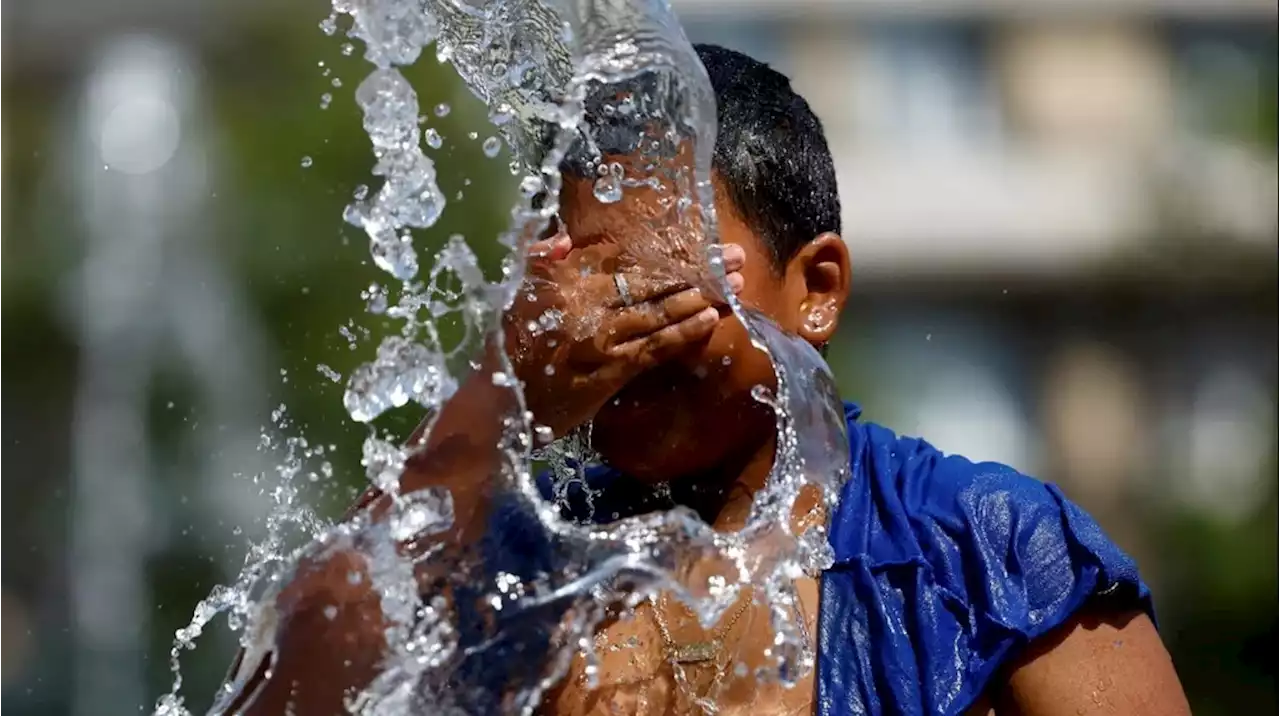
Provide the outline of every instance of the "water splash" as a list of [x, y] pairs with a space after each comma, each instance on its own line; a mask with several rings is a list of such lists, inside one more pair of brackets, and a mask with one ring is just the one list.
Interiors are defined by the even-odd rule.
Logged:
[[[464, 379], [455, 360], [502, 342], [501, 314], [523, 295], [525, 248], [556, 215], [564, 161], [595, 175], [594, 196], [613, 204], [637, 186], [658, 193], [661, 211], [644, 219], [643, 238], [627, 248], [634, 259], [680, 280], [724, 294], [756, 346], [773, 358], [776, 381], [753, 393], [777, 415], [777, 456], [766, 486], [756, 494], [744, 529], [719, 534], [685, 508], [630, 517], [602, 527], [574, 524], [540, 496], [533, 479], [534, 456], [550, 463], [553, 493], [563, 499], [572, 485], [586, 489], [583, 466], [597, 459], [590, 447], [590, 425], [535, 453], [551, 436], [525, 412], [520, 385], [503, 353], [491, 384], [508, 395], [490, 416], [503, 428], [491, 462], [488, 509], [529, 515], [561, 566], [543, 573], [492, 572], [480, 545], [451, 544], [440, 535], [456, 524], [451, 494], [438, 488], [400, 494], [399, 477], [421, 448], [369, 434], [363, 460], [371, 484], [392, 497], [384, 520], [362, 516], [324, 531], [306, 551], [314, 559], [341, 550], [362, 556], [365, 567], [350, 577], [369, 582], [381, 599], [387, 647], [377, 677], [347, 706], [356, 713], [531, 712], [580, 650], [593, 674], [591, 636], [611, 605], [634, 606], [659, 590], [669, 590], [710, 626], [753, 584], [756, 603], [767, 604], [776, 639], [760, 678], [793, 683], [813, 666], [812, 642], [797, 611], [794, 580], [828, 567], [831, 556], [821, 526], [793, 535], [791, 512], [803, 487], [814, 486], [828, 508], [849, 474], [843, 416], [829, 371], [812, 347], [738, 304], [728, 287], [719, 253], [710, 169], [715, 137], [715, 100], [705, 73], [666, 1], [646, 0], [337, 0], [324, 31], [336, 32], [337, 14], [353, 18], [348, 35], [365, 43], [364, 57], [376, 67], [355, 91], [384, 185], [371, 199], [358, 195], [344, 217], [366, 231], [376, 265], [403, 283], [394, 306], [383, 290], [368, 292], [372, 309], [403, 324], [349, 380], [343, 402], [354, 421], [364, 422], [414, 401], [436, 416]], [[502, 140], [483, 147], [492, 157], [505, 142], [521, 180], [511, 227], [498, 238], [510, 251], [499, 283], [486, 282], [466, 241], [453, 236], [434, 259], [422, 283], [412, 230], [433, 227], [446, 206], [421, 142], [436, 150], [444, 141], [434, 129], [422, 130], [417, 95], [395, 67], [411, 64], [434, 42], [438, 59], [451, 63], [473, 94], [485, 103]], [[250, 649], [269, 650], [277, 616], [268, 585], [284, 580], [279, 549], [252, 551], [239, 581], [202, 602], [190, 627], [179, 633], [174, 658], [216, 613], [227, 611], [249, 628], [242, 642]], [[436, 324], [447, 317], [460, 318], [465, 335], [456, 347], [445, 349]], [[180, 677], [156, 713], [181, 713]], [[421, 588], [425, 577], [449, 584], [455, 602]], [[564, 317], [545, 313], [531, 330], [556, 329]], [[235, 678], [218, 700], [223, 705], [244, 682]], [[443, 103], [432, 114], [443, 118], [450, 110]], [[481, 613], [462, 620], [462, 606]], [[482, 657], [485, 675], [471, 667]]]
[[[422, 151], [419, 141], [417, 96], [405, 78], [395, 69], [383, 68], [373, 71], [356, 90], [356, 100], [364, 115], [364, 127], [370, 138], [377, 161], [372, 173], [387, 178], [382, 187], [370, 202], [358, 200], [347, 207], [344, 217], [347, 222], [363, 229], [370, 238], [371, 254], [377, 266], [403, 282], [411, 279], [418, 273], [418, 263], [408, 228], [431, 228], [442, 214], [446, 201], [436, 184], [434, 164]], [[393, 56], [404, 52], [404, 48], [388, 48], [386, 54]]]
[[[332, 468], [326, 458], [330, 450], [325, 445], [312, 445], [300, 434], [280, 439], [278, 435], [295, 429], [283, 404], [272, 412], [272, 427], [262, 430], [259, 443], [260, 451], [280, 455], [274, 472], [253, 477], [273, 506], [267, 517], [265, 538], [249, 545], [242, 570], [234, 584], [216, 586], [209, 596], [197, 604], [190, 623], [177, 631], [169, 656], [173, 680], [170, 692], [161, 697], [154, 713], [158, 716], [189, 716], [181, 690], [183, 683], [180, 664], [182, 654], [193, 649], [209, 624], [219, 615], [226, 614], [229, 628], [242, 632], [240, 643], [252, 658], [269, 650], [274, 638], [275, 612], [270, 606], [277, 583], [306, 546], [330, 530], [331, 524], [298, 499], [302, 496], [296, 479], [301, 475], [318, 478], [317, 471], [308, 468], [319, 459], [318, 472], [331, 478]], [[227, 698], [226, 687], [214, 700]]]

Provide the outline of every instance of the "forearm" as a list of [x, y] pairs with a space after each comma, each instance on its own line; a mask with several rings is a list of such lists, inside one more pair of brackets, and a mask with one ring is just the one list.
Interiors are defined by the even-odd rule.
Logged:
[[[230, 699], [218, 713], [272, 716], [288, 713], [345, 714], [344, 701], [372, 681], [385, 652], [384, 622], [379, 596], [371, 586], [364, 557], [351, 549], [327, 553], [322, 560], [304, 556], [290, 581], [271, 604], [260, 605], [257, 619], [267, 618], [265, 639], [270, 650], [263, 654], [240, 651], [232, 677]], [[360, 575], [358, 582], [351, 575]]]
[[[316, 545], [300, 558], [291, 578], [268, 609], [279, 620], [272, 623], [274, 650], [259, 663], [238, 665], [235, 681], [237, 696], [227, 712], [279, 715], [289, 703], [300, 713], [342, 713], [344, 700], [371, 681], [386, 649], [386, 621], [364, 549], [369, 540], [388, 539], [382, 527], [395, 508], [392, 498], [371, 489], [355, 504], [345, 520], [351, 522], [358, 516], [365, 526], [350, 539], [336, 543]], [[436, 552], [427, 560], [414, 559], [425, 544], [397, 544], [403, 557], [417, 563], [414, 570], [421, 581], [431, 580], [432, 567], [470, 550], [485, 534], [494, 493], [494, 482], [506, 457], [499, 448], [512, 418], [518, 417], [518, 401], [509, 388], [496, 384], [492, 377], [502, 361], [489, 351], [476, 372], [468, 378], [437, 415], [427, 418], [407, 444], [411, 452], [397, 489], [402, 497], [433, 486], [448, 489], [453, 501], [454, 523], [448, 531], [428, 537], [432, 545], [443, 545], [444, 553]]]
[[[405, 443], [406, 460], [396, 490], [401, 498], [429, 488], [443, 488], [449, 492], [453, 505], [454, 525], [443, 537], [469, 543], [482, 533], [489, 500], [493, 493], [494, 481], [501, 473], [504, 461], [509, 459], [502, 449], [518, 428], [519, 402], [513, 389], [493, 377], [506, 368], [496, 348], [490, 348], [482, 356], [477, 369], [465, 379], [456, 393], [436, 412], [426, 416]], [[375, 523], [384, 520], [393, 508], [394, 500], [371, 486], [349, 510], [344, 521], [363, 513]]]

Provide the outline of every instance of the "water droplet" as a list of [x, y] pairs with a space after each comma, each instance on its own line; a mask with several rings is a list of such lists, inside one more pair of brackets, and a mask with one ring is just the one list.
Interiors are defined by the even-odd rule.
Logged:
[[404, 502], [390, 520], [391, 534], [397, 540], [404, 541], [438, 533], [451, 526], [454, 521], [454, 510], [452, 497], [447, 489], [435, 487], [416, 492], [406, 497]]
[[331, 81], [331, 85], [335, 88], [339, 88], [343, 86], [341, 79], [335, 76]]
[[367, 197], [369, 189], [367, 185], [360, 184], [355, 187], [353, 194], [353, 198], [358, 201], [363, 201]]
[[371, 313], [377, 315], [383, 314], [387, 311], [388, 305], [388, 291], [375, 283], [372, 283], [369, 288], [361, 292], [361, 297], [367, 301], [367, 310]]
[[529, 198], [535, 196], [541, 191], [543, 184], [541, 177], [530, 175], [523, 178], [519, 185], [520, 192], [524, 197]]
[[320, 108], [323, 110], [328, 109], [333, 99], [331, 93], [325, 93], [321, 95], [320, 102]]
[[354, 49], [353, 43], [343, 43], [340, 48], [341, 54], [344, 56], [349, 56], [353, 53]]
[[303, 156], [300, 163], [302, 168], [308, 168], [312, 166], [313, 162], [312, 158], [309, 156]]
[[[404, 406], [411, 400], [425, 406], [437, 406], [456, 391], [456, 382], [449, 372], [442, 355], [401, 336], [389, 336], [382, 341], [374, 361], [358, 367], [350, 376], [344, 398], [344, 404], [352, 418], [359, 422], [368, 422], [389, 409]], [[353, 350], [356, 345], [348, 330], [345, 334]]]
[[446, 117], [450, 113], [451, 109], [447, 103], [440, 103], [435, 106], [434, 111], [435, 116], [440, 117]]
[[492, 384], [499, 387], [513, 387], [516, 383], [515, 379], [510, 375], [501, 371], [497, 371], [492, 374]]
[[330, 36], [334, 35], [337, 30], [337, 18], [335, 14], [331, 14], [319, 23], [319, 27], [325, 35]]
[[338, 610], [336, 606], [332, 605], [328, 605], [324, 608], [323, 613], [326, 619], [331, 621], [336, 618], [338, 614]]
[[541, 444], [550, 444], [554, 439], [554, 434], [551, 428], [545, 425], [537, 425], [534, 429], [535, 436]]
[[[543, 312], [538, 318], [538, 324], [543, 330], [550, 331], [559, 327], [563, 318], [563, 314], [559, 309], [551, 308]], [[548, 347], [555, 347], [554, 339], [548, 342]]]
[[492, 136], [485, 139], [482, 148], [485, 155], [490, 158], [493, 158], [497, 156], [501, 150], [502, 146], [501, 140], [497, 136]]
[[552, 364], [548, 364], [544, 366], [543, 373], [548, 376], [553, 376], [556, 372], [555, 366]]
[[332, 368], [325, 364], [317, 364], [317, 369], [319, 373], [327, 378], [334, 383], [340, 383], [342, 379], [342, 375]]
[[607, 175], [596, 180], [593, 187], [593, 194], [601, 203], [615, 203], [622, 198], [623, 190], [621, 182], [615, 177], [611, 175]]
[[433, 128], [428, 128], [424, 134], [427, 145], [433, 149], [438, 149], [443, 145], [443, 140], [440, 134]]

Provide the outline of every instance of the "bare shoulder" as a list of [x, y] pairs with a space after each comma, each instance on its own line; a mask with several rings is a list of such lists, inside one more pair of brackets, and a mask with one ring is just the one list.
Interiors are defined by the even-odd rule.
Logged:
[[1079, 716], [1085, 714], [1112, 714], [1128, 716], [1189, 716], [1190, 709], [1169, 655], [1149, 617], [1138, 610], [1114, 613], [1085, 611], [1033, 643], [1007, 670], [1003, 680], [990, 691], [996, 714], [1028, 716]]

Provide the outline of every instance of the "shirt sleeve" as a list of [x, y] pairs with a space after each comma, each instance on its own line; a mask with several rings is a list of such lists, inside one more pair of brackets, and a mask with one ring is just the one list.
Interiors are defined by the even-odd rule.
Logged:
[[978, 463], [942, 453], [921, 439], [899, 438], [884, 428], [866, 424], [851, 426], [854, 469], [829, 534], [837, 560], [824, 579], [820, 624], [824, 643], [819, 662], [820, 703], [835, 709], [824, 713], [960, 714], [979, 697], [996, 671], [1028, 643], [1067, 621], [1088, 602], [1104, 594], [1121, 608], [1136, 607], [1152, 613], [1151, 597], [1131, 558], [1107, 538], [1096, 522], [1057, 488], [996, 463]]

